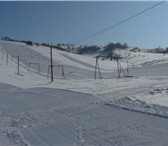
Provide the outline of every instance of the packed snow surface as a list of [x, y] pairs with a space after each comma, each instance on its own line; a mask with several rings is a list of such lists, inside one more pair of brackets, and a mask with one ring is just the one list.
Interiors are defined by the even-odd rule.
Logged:
[[[99, 79], [99, 74], [97, 71], [97, 79], [94, 80], [96, 59], [92, 57], [74, 54], [53, 49], [54, 73], [54, 82], [50, 82], [50, 48], [33, 46], [26, 46], [26, 44], [10, 42], [5, 42], [1, 41], [0, 44], [0, 135], [0, 145], [9, 146], [101, 146], [125, 146], [129, 145], [136, 146], [156, 146], [167, 145], [168, 141], [167, 137], [168, 133], [168, 77], [168, 55], [136, 52], [123, 52], [124, 55], [128, 55], [127, 59], [124, 57], [120, 62], [126, 74], [129, 66], [129, 77], [124, 77], [118, 78], [117, 69], [117, 65], [115, 60], [98, 60], [101, 73], [103, 79]], [[18, 54], [20, 58], [19, 75], [18, 72]], [[62, 74], [62, 67], [63, 65], [64, 77]], [[40, 73], [39, 68], [38, 63], [40, 66]]]

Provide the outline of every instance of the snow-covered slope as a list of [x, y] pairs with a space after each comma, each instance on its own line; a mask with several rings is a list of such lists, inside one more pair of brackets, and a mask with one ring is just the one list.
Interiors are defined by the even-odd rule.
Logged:
[[[129, 52], [128, 63], [130, 70], [130, 74], [134, 77], [121, 78], [117, 78], [117, 66], [115, 61], [105, 60], [99, 60], [99, 65], [101, 69], [102, 79], [94, 79], [95, 58], [60, 51], [53, 49], [53, 59], [55, 65], [64, 65], [65, 79], [61, 75], [61, 71], [57, 72], [60, 68], [55, 69], [55, 76], [53, 84], [47, 76], [50, 53], [49, 48], [45, 47], [29, 46], [19, 43], [1, 41], [0, 44], [0, 133], [0, 145], [7, 145], [50, 146], [54, 145], [63, 146], [68, 146], [75, 145], [80, 146], [101, 145], [105, 146], [116, 145], [126, 146], [127, 145], [150, 146], [167, 145], [168, 123], [168, 106], [167, 95], [168, 97], [167, 86], [168, 81], [167, 72], [167, 63], [168, 55], [144, 53]], [[26, 59], [27, 63], [40, 63], [41, 73], [38, 73], [38, 66], [32, 66], [31, 71], [26, 66], [26, 62], [22, 59]], [[21, 63], [19, 75], [18, 74], [17, 61], [16, 57], [19, 53]], [[121, 59], [122, 68], [126, 69], [127, 65], [126, 58]], [[7, 62], [7, 52], [9, 57]]]

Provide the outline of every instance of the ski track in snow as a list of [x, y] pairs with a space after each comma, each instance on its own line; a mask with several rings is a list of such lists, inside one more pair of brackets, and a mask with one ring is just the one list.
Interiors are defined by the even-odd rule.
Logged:
[[[99, 128], [102, 128], [107, 124], [110, 128], [109, 130], [115, 128], [118, 123], [113, 116], [111, 112], [111, 117], [109, 116], [110, 114], [109, 110], [112, 112], [112, 108], [106, 108], [106, 105], [99, 103], [99, 104], [92, 102], [84, 102], [82, 107], [89, 107], [85, 109], [86, 110], [81, 109], [81, 105], [76, 106], [72, 107], [72, 106], [62, 109], [63, 108], [58, 106], [51, 107], [47, 110], [44, 109], [40, 111], [34, 112], [28, 112], [15, 115], [8, 120], [10, 121], [6, 123], [10, 123], [9, 128], [11, 126], [15, 128], [14, 132], [6, 131], [8, 137], [18, 144], [22, 144], [25, 138], [25, 141], [32, 141], [30, 144], [35, 145], [38, 143], [42, 145], [49, 145], [47, 146], [53, 145], [57, 142], [61, 145], [91, 145], [93, 144], [98, 145], [98, 144], [105, 145], [110, 145], [115, 143], [115, 145], [119, 144], [120, 145], [125, 145], [118, 141], [114, 139], [115, 140], [109, 142], [108, 138], [102, 138], [103, 135], [96, 136], [98, 132], [93, 132], [96, 130], [101, 131]], [[35, 141], [33, 141], [33, 138], [29, 139], [30, 135], [35, 135]], [[108, 113], [108, 116], [103, 116], [103, 112]], [[21, 133], [24, 139], [20, 139], [22, 136], [19, 136], [19, 133]], [[72, 134], [66, 134], [67, 132], [73, 133], [73, 137], [71, 137]], [[56, 137], [61, 137], [58, 139], [52, 138], [53, 134], [55, 138]], [[40, 89], [35, 90], [31, 92], [35, 91], [39, 93]], [[49, 94], [54, 95], [54, 93], [59, 91], [59, 90]], [[71, 97], [76, 97], [73, 92]], [[132, 114], [138, 118], [138, 114]], [[87, 97], [88, 99], [92, 99], [94, 97]], [[28, 92], [24, 92], [26, 97]], [[108, 121], [112, 122], [109, 126]], [[58, 126], [62, 129], [57, 130]], [[61, 95], [61, 92], [66, 92], [62, 90], [59, 94]], [[19, 132], [15, 132], [15, 130], [19, 130]], [[125, 125], [122, 123], [122, 128]], [[68, 130], [66, 133], [67, 128], [72, 130]], [[35, 96], [37, 94], [31, 94]], [[70, 98], [71, 101], [74, 98]], [[46, 135], [52, 135], [49, 137]], [[147, 146], [148, 144], [143, 143]], [[107, 122], [105, 118], [107, 117]], [[145, 123], [141, 122], [143, 123], [145, 127]], [[126, 113], [125, 112], [123, 111], [125, 115]], [[95, 126], [99, 127], [98, 129]], [[135, 129], [136, 126], [135, 121]], [[128, 110], [129, 115], [130, 114]], [[94, 122], [97, 121], [97, 123]], [[75, 115], [74, 113], [75, 110]], [[117, 129], [120, 130], [122, 129]]]

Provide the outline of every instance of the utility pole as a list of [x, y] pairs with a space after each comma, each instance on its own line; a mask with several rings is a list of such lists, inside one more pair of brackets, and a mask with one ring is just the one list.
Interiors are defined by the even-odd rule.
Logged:
[[51, 82], [53, 82], [53, 66], [52, 53], [52, 46], [50, 46], [50, 55], [51, 67]]

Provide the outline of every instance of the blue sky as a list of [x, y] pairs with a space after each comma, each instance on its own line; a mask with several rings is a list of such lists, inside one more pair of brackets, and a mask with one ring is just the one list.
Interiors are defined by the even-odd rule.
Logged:
[[[4, 36], [8, 36], [14, 39], [23, 40], [30, 40], [41, 43], [43, 42], [56, 44], [57, 43], [71, 43], [84, 37], [99, 31], [110, 26], [119, 22], [131, 16], [144, 10], [159, 2], [157, 1], [150, 2], [144, 1], [108, 1], [104, 2], [102, 1], [89, 1], [85, 2], [75, 1], [49, 1], [51, 2], [43, 1], [40, 2], [36, 1], [26, 1], [28, 2], [20, 1], [16, 2], [8, 1], [0, 1], [0, 37]], [[142, 48], [168, 47], [168, 2], [165, 2], [157, 7], [115, 28], [96, 36], [80, 42], [77, 42], [77, 44], [84, 44], [105, 45], [111, 42], [115, 42], [126, 43], [130, 46], [136, 46]]]

